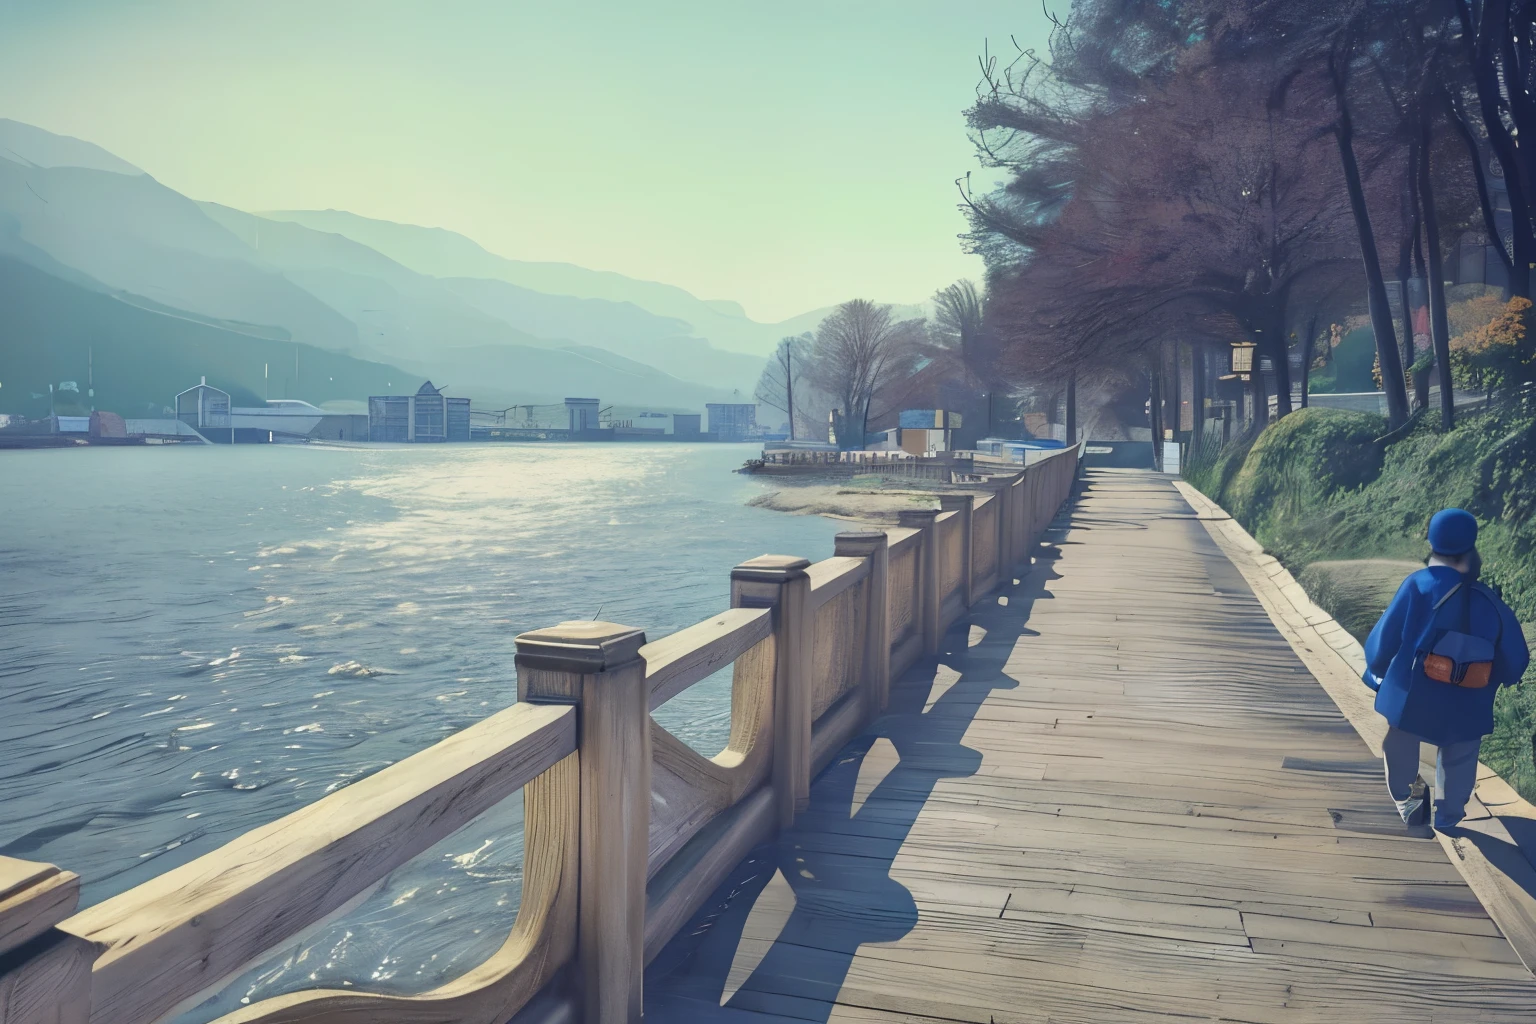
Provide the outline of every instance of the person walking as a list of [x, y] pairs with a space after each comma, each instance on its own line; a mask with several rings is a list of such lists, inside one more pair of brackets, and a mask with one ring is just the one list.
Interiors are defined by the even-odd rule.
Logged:
[[1425, 568], [1409, 574], [1372, 631], [1364, 647], [1367, 668], [1362, 680], [1376, 692], [1375, 708], [1389, 723], [1382, 749], [1388, 790], [1406, 824], [1427, 824], [1432, 802], [1418, 770], [1421, 742], [1438, 747], [1433, 810], [1433, 826], [1442, 830], [1460, 823], [1475, 784], [1481, 739], [1493, 731], [1493, 703], [1498, 687], [1518, 684], [1529, 663], [1529, 650], [1515, 614], [1492, 589], [1477, 581], [1482, 563], [1476, 547], [1478, 525], [1473, 515], [1457, 507], [1436, 512], [1427, 528], [1430, 553]]

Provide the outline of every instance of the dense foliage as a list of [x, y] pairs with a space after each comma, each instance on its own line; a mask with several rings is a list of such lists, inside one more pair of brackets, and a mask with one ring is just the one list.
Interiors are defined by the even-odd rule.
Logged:
[[[1075, 0], [1044, 53], [1023, 51], [1007, 64], [989, 54], [969, 123], [982, 160], [1010, 175], [999, 189], [962, 195], [974, 228], [968, 240], [992, 270], [989, 316], [1003, 344], [1003, 365], [1020, 377], [1104, 377], [1139, 363], [1157, 375], [1174, 340], [1223, 353], [1229, 342], [1250, 342], [1272, 369], [1279, 416], [1291, 412], [1291, 349], [1306, 369], [1320, 330], [1352, 316], [1368, 321], [1393, 428], [1428, 401], [1431, 376], [1442, 385], [1442, 425], [1452, 424], [1450, 326], [1445, 283], [1455, 240], [1483, 235], [1515, 296], [1529, 297], [1536, 246], [1529, 197], [1536, 193], [1536, 161], [1517, 141], [1536, 132], [1536, 109], [1526, 55], [1536, 3], [1475, 4], [1433, 0]], [[1481, 381], [1504, 372], [1461, 359]], [[1264, 375], [1251, 375], [1257, 407], [1264, 406]]]

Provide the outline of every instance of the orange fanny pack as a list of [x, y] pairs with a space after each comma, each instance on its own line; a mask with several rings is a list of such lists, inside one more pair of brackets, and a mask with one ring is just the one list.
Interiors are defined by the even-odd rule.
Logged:
[[1437, 682], [1475, 689], [1486, 687], [1490, 681], [1492, 661], [1477, 661], [1459, 664], [1451, 657], [1445, 654], [1429, 653], [1424, 656], [1422, 670], [1426, 677]]

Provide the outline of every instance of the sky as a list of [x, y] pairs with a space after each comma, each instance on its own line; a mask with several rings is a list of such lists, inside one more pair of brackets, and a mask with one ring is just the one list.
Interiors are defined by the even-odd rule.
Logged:
[[958, 277], [981, 277], [980, 259], [962, 252], [955, 180], [970, 171], [985, 185], [1001, 175], [978, 166], [962, 115], [973, 100], [982, 48], [1008, 56], [1015, 44], [1043, 49], [1048, 24], [1036, 0], [949, 2], [910, 0], [643, 0], [417, 0], [239, 0], [0, 0], [0, 115], [99, 144], [185, 194], [249, 210], [337, 208], [376, 218], [449, 228], [513, 259], [563, 261], [677, 285], [705, 299], [735, 299], [757, 320], [774, 321], [855, 297], [915, 303]]

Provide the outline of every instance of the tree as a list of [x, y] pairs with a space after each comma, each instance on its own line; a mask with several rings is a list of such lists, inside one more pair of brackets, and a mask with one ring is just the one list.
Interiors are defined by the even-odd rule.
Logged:
[[860, 299], [843, 303], [821, 322], [816, 331], [807, 378], [834, 399], [837, 442], [843, 449], [863, 449], [871, 407], [877, 395], [911, 372], [915, 366], [923, 324], [922, 320], [894, 321], [891, 307]]
[[1007, 384], [998, 376], [996, 345], [986, 323], [984, 294], [972, 280], [961, 280], [939, 290], [933, 297], [935, 315], [929, 326], [930, 352], [935, 361], [943, 364], [959, 397], [965, 429], [983, 437], [994, 430], [997, 393], [1007, 393]]
[[[1072, 372], [1140, 358], [1172, 336], [1190, 340], [1252, 340], [1277, 373], [1279, 415], [1290, 412], [1287, 318], [1294, 298], [1314, 280], [1348, 278], [1352, 242], [1337, 162], [1323, 140], [1332, 116], [1316, 103], [1291, 108], [1275, 103], [1273, 83], [1283, 69], [1261, 51], [1236, 62], [1209, 45], [1189, 46], [1175, 71], [1157, 88], [1145, 88], [1134, 105], [1047, 120], [1037, 115], [1010, 120], [996, 84], [985, 88], [987, 104], [972, 112], [972, 128], [984, 133], [1043, 125], [1063, 141], [1050, 151], [1053, 168], [1070, 186], [1043, 220], [1041, 201], [1023, 201], [1043, 189], [1034, 172], [1039, 143], [990, 144], [986, 150], [997, 160], [1021, 159], [1008, 192], [978, 199], [970, 206], [977, 232], [1004, 235], [1019, 252], [1012, 267], [999, 267], [992, 288], [1002, 338], [1013, 348], [1027, 338], [1049, 338], [1055, 347], [1056, 378], [1064, 383]], [[1031, 342], [1023, 371], [1041, 373], [1040, 346]], [[1018, 107], [1028, 113], [1043, 102], [1038, 91], [1019, 98]], [[1261, 375], [1254, 374], [1255, 408], [1265, 407]]]
[[789, 438], [794, 441], [796, 434], [796, 391], [809, 363], [813, 335], [808, 332], [799, 336], [789, 336], [782, 338], [759, 378], [754, 396], [759, 403], [786, 413], [789, 425]]

